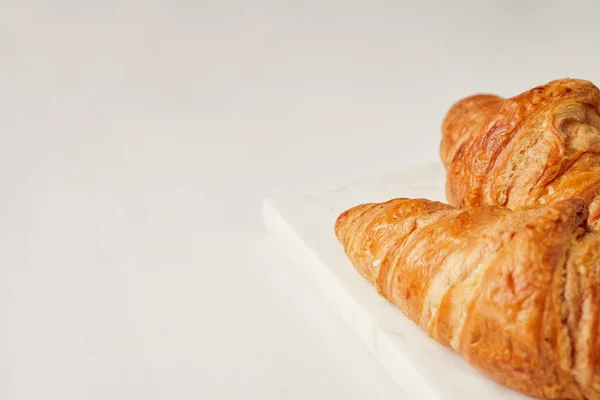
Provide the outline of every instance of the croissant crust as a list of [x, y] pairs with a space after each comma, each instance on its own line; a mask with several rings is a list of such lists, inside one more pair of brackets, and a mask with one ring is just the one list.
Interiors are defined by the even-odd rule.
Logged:
[[514, 97], [505, 99], [494, 95], [477, 95], [468, 97], [454, 104], [443, 121], [440, 154], [447, 171], [446, 195], [450, 204], [459, 207], [471, 207], [481, 205], [497, 205], [512, 208], [534, 204], [545, 204], [569, 198], [580, 198], [590, 205], [590, 223], [597, 226], [600, 215], [600, 90], [589, 81], [574, 79], [560, 79], [532, 89]]
[[342, 213], [336, 221], [335, 232], [347, 255], [358, 272], [375, 287], [379, 294], [394, 304], [432, 338], [454, 350], [481, 373], [498, 382], [528, 395], [551, 399], [600, 399], [600, 334], [599, 330], [600, 302], [600, 234], [587, 225], [588, 211], [584, 200], [573, 199], [512, 210], [506, 207], [488, 206], [460, 209], [441, 203], [422, 199], [395, 199], [384, 203], [361, 204]]

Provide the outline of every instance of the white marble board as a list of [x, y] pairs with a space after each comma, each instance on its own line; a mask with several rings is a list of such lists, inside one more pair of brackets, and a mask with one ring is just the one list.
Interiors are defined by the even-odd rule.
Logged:
[[341, 315], [350, 328], [359, 338], [409, 398], [416, 400], [462, 400], [497, 399], [524, 400], [530, 398], [495, 383], [479, 374], [453, 352], [432, 340], [396, 308], [376, 293], [375, 289], [356, 272], [345, 255], [333, 232], [334, 223], [338, 215], [345, 210], [360, 203], [382, 201], [398, 197], [425, 198], [441, 201], [445, 200], [443, 187], [445, 176], [440, 164], [414, 166], [390, 173], [384, 173], [356, 183], [326, 190], [309, 193], [278, 196], [265, 200], [263, 209], [266, 226], [293, 259], [296, 265], [303, 268], [326, 299]]

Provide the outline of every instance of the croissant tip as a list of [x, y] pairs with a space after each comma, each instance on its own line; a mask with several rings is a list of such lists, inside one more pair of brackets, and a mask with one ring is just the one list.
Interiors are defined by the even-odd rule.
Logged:
[[343, 212], [338, 216], [334, 225], [334, 229], [336, 236], [341, 243], [344, 244], [345, 233], [357, 215], [361, 215], [364, 210], [373, 203], [368, 203], [366, 204], [360, 204], [356, 206], [352, 207], [348, 209]]
[[352, 209], [348, 209], [340, 214], [337, 218], [334, 226], [334, 230], [336, 235], [341, 242], [342, 239], [342, 232], [343, 232], [349, 218], [349, 214], [351, 210]]
[[497, 95], [489, 93], [479, 93], [467, 96], [453, 103], [446, 114], [446, 115], [442, 124], [444, 130], [450, 120], [457, 116], [462, 116], [474, 110], [484, 107], [489, 104], [500, 102], [503, 98]]

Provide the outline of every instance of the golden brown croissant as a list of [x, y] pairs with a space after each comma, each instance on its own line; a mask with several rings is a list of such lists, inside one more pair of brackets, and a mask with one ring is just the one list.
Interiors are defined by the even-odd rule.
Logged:
[[409, 318], [425, 330], [430, 337], [453, 349], [483, 374], [498, 382], [528, 395], [552, 399], [600, 399], [600, 233], [588, 228], [585, 201], [573, 199], [514, 210], [502, 207], [488, 206], [460, 210], [442, 203], [419, 199], [396, 199], [383, 203], [359, 205], [342, 213], [336, 221], [335, 232], [350, 260], [361, 275], [375, 286], [380, 294], [398, 307]]
[[545, 203], [574, 197], [584, 199], [590, 206], [590, 223], [600, 225], [600, 90], [590, 82], [576, 79], [564, 79], [550, 82], [514, 97], [506, 99], [491, 95], [477, 95], [466, 98], [453, 105], [443, 121], [440, 154], [447, 171], [446, 195], [450, 204], [459, 207], [468, 207], [482, 205], [497, 205], [511, 208], [538, 203]]

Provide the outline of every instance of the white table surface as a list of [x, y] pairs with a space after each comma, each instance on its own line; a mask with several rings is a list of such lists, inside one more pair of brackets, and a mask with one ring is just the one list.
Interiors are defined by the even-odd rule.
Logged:
[[508, 96], [555, 78], [574, 76], [600, 83], [597, 21], [600, 4], [556, 1], [430, 2], [313, 0], [301, 1], [154, 1], [0, 0], [0, 399], [404, 399], [397, 388], [284, 253], [265, 234], [260, 215], [261, 200], [274, 192], [328, 186], [384, 168], [437, 160], [440, 121], [453, 100], [482, 90]]

